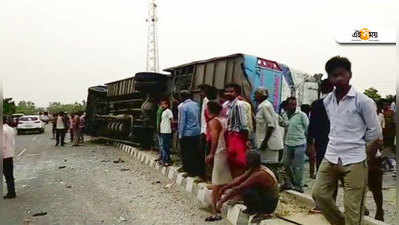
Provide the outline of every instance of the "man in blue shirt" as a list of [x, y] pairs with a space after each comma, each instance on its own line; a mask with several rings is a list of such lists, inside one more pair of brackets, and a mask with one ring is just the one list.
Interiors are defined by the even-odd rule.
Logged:
[[[339, 225], [343, 224], [348, 225], [361, 225], [364, 212], [364, 202], [368, 178], [367, 157], [374, 157], [378, 148], [381, 144], [382, 132], [378, 122], [375, 104], [372, 99], [354, 89], [349, 83], [352, 76], [351, 67], [351, 62], [346, 58], [338, 56], [332, 58], [327, 62], [325, 67], [329, 80], [335, 85], [335, 90], [324, 98], [323, 102], [330, 122], [329, 140], [324, 158], [320, 166], [317, 179], [313, 189], [313, 197], [328, 221], [332, 224]], [[345, 213], [343, 214], [336, 205], [334, 194], [338, 188], [337, 181], [342, 178], [344, 185], [344, 199]], [[366, 143], [368, 146], [366, 150]]]
[[200, 108], [198, 104], [192, 100], [192, 93], [187, 90], [182, 90], [180, 93], [182, 99], [182, 103], [178, 107], [178, 134], [180, 142], [182, 160], [183, 162], [183, 170], [187, 172], [189, 176], [198, 176], [204, 179], [205, 163], [205, 155], [202, 148], [200, 150], [200, 135], [201, 131], [200, 120]]

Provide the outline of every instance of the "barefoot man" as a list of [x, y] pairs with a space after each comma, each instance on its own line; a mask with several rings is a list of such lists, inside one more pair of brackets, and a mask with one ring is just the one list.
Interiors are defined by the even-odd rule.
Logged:
[[226, 120], [222, 117], [220, 115], [222, 108], [220, 104], [212, 101], [207, 104], [207, 108], [209, 113], [210, 119], [208, 122], [207, 127], [209, 129], [210, 141], [211, 143], [210, 152], [206, 158], [206, 162], [209, 166], [213, 164], [212, 177], [212, 190], [213, 216], [208, 217], [205, 221], [212, 221], [221, 220], [220, 211], [216, 210], [216, 204], [220, 197], [220, 191], [222, 187], [232, 181], [232, 178], [228, 162], [228, 156], [225, 141], [224, 135], [226, 128]]
[[247, 208], [247, 209], [242, 212], [249, 214], [256, 214], [250, 223], [257, 223], [264, 219], [270, 218], [275, 210], [279, 200], [279, 193], [278, 182], [272, 171], [265, 166], [261, 165], [261, 158], [259, 153], [255, 151], [249, 151], [247, 154], [247, 171], [243, 174], [235, 179], [230, 183], [222, 187], [220, 193], [222, 197], [217, 204], [217, 209], [220, 210], [224, 202], [237, 197], [243, 200]]

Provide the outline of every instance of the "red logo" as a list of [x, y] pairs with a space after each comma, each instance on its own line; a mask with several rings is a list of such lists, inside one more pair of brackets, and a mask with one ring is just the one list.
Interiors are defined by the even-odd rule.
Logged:
[[276, 62], [264, 59], [258, 58], [257, 63], [258, 66], [264, 68], [268, 68], [274, 70], [282, 71], [281, 69]]

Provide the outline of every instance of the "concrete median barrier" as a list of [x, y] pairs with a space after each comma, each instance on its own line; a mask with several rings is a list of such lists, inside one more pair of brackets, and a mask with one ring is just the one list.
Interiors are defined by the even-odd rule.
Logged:
[[[198, 183], [197, 178], [193, 177], [188, 177], [186, 173], [178, 172], [178, 168], [173, 166], [169, 167], [164, 167], [155, 162], [155, 158], [154, 156], [127, 145], [123, 144], [115, 143], [115, 146], [123, 151], [127, 152], [132, 158], [158, 170], [164, 175], [188, 192], [193, 194], [201, 203], [203, 208], [210, 207], [212, 203], [211, 197], [212, 191], [208, 189], [208, 184], [204, 183]], [[259, 225], [289, 225], [296, 224], [288, 221], [294, 221], [298, 224], [308, 225], [329, 225], [329, 224], [322, 214], [297, 213], [289, 216], [264, 220]], [[244, 205], [238, 204], [231, 206], [226, 203], [223, 205], [222, 212], [223, 217], [233, 225], [252, 225], [251, 221], [253, 217], [245, 214], [241, 212], [247, 208]], [[283, 192], [292, 197], [296, 203], [295, 204], [301, 205], [307, 208], [313, 208], [315, 204], [311, 196], [290, 190]], [[376, 220], [366, 216], [365, 218], [364, 225], [389, 225], [389, 224]]]

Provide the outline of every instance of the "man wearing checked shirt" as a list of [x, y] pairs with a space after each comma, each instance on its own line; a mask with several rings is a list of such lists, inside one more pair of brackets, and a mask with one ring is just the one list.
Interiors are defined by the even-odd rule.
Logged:
[[[351, 67], [351, 62], [346, 58], [337, 56], [332, 58], [327, 62], [325, 67], [328, 77], [335, 86], [335, 90], [324, 98], [324, 103], [330, 122], [329, 142], [326, 151], [325, 156], [319, 170], [317, 179], [313, 189], [313, 197], [324, 215], [329, 222], [334, 225], [358, 225], [362, 224], [364, 208], [364, 200], [367, 186], [368, 174], [366, 159], [375, 155], [377, 149], [382, 141], [382, 132], [378, 122], [375, 105], [372, 99], [354, 89], [349, 83], [352, 76]], [[338, 182], [341, 178], [344, 183], [344, 198], [345, 214], [341, 213], [337, 206], [333, 196], [338, 186]]]

